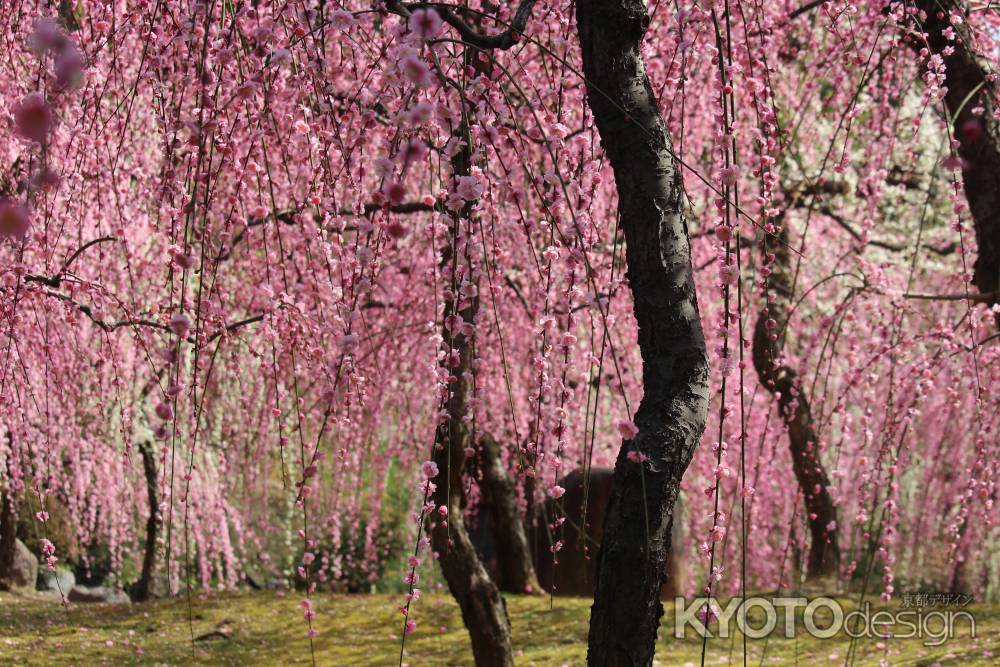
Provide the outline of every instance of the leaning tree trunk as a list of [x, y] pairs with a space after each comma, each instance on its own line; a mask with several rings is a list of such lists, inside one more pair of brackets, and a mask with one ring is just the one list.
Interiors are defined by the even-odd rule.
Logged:
[[[651, 665], [662, 608], [659, 598], [670, 546], [670, 530], [680, 481], [704, 430], [709, 399], [708, 359], [700, 321], [692, 270], [687, 224], [684, 216], [682, 179], [655, 96], [650, 85], [639, 49], [649, 21], [643, 0], [577, 0], [577, 18], [589, 104], [615, 176], [621, 223], [626, 239], [626, 257], [643, 366], [644, 395], [633, 420], [640, 430], [635, 438], [624, 442], [618, 456], [599, 556], [595, 602], [592, 608], [588, 657], [589, 665]], [[632, 449], [646, 454], [652, 462], [643, 470], [626, 456]]]
[[[448, 247], [444, 252], [443, 265], [451, 269], [453, 301], [446, 302], [443, 317], [442, 337], [447, 348], [441, 362], [441, 368], [446, 378], [450, 376], [445, 403], [447, 418], [436, 430], [433, 458], [440, 471], [433, 500], [438, 507], [447, 507], [447, 521], [429, 521], [431, 541], [449, 590], [458, 603], [471, 641], [477, 667], [513, 667], [510, 624], [504, 601], [480, 559], [464, 523], [463, 471], [466, 459], [465, 450], [474, 446], [474, 435], [466, 418], [470, 413], [474, 389], [473, 342], [464, 324], [474, 325], [479, 309], [479, 299], [476, 286], [478, 280], [471, 261], [472, 243], [459, 244], [463, 225], [468, 226], [467, 237], [471, 237], [470, 203], [452, 216]], [[472, 144], [468, 123], [463, 109], [463, 120], [455, 134], [464, 144], [452, 159], [454, 178], [471, 174]], [[477, 57], [478, 51], [466, 49], [466, 63], [479, 71], [489, 67], [489, 60]], [[464, 264], [465, 278], [472, 283], [472, 296], [464, 296], [458, 277]]]
[[156, 462], [154, 453], [151, 445], [148, 441], [140, 443], [139, 448], [142, 459], [146, 483], [149, 509], [149, 515], [146, 526], [146, 535], [144, 555], [141, 576], [135, 587], [132, 598], [138, 602], [149, 600], [154, 595], [154, 582], [158, 533], [160, 524]]
[[482, 495], [482, 507], [489, 512], [496, 544], [497, 562], [497, 584], [501, 591], [515, 593], [538, 593], [540, 589], [533, 562], [531, 549], [526, 534], [522, 518], [517, 506], [517, 495], [515, 483], [504, 467], [499, 443], [488, 433], [480, 438], [481, 469], [482, 478], [479, 482]]
[[765, 236], [765, 255], [774, 254], [774, 261], [768, 264], [772, 272], [768, 279], [768, 302], [759, 313], [754, 330], [752, 357], [761, 384], [778, 399], [779, 412], [787, 429], [794, 474], [804, 498], [811, 540], [807, 563], [807, 579], [814, 579], [836, 574], [839, 566], [839, 549], [836, 528], [836, 508], [829, 491], [830, 482], [822, 463], [808, 399], [794, 369], [781, 363], [782, 352], [791, 304], [792, 290], [787, 233], [784, 226], [779, 234]]
[[[963, 0], [918, 0], [915, 5], [926, 14], [922, 26], [927, 36], [927, 45], [931, 52], [942, 57], [946, 68], [946, 85], [945, 105], [953, 120], [955, 138], [959, 141], [958, 152], [962, 160], [963, 183], [973, 221], [978, 250], [973, 273], [973, 283], [980, 292], [988, 296], [988, 303], [1000, 303], [1000, 119], [996, 118], [998, 84], [988, 76], [991, 70], [985, 57], [973, 51], [974, 47], [967, 22], [968, 3]], [[960, 24], [951, 23], [948, 16], [953, 13], [964, 18]], [[947, 40], [944, 31], [951, 27], [958, 40]], [[917, 40], [914, 45], [918, 49], [925, 47], [923, 40]]]

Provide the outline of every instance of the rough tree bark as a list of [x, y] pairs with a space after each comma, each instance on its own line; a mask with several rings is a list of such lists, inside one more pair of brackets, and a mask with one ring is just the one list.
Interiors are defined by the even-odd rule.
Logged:
[[[504, 600], [477, 554], [463, 520], [464, 506], [463, 475], [466, 458], [464, 450], [474, 446], [474, 434], [466, 417], [471, 414], [470, 404], [473, 397], [473, 342], [461, 324], [447, 325], [457, 317], [459, 323], [474, 323], [479, 307], [477, 276], [471, 274], [472, 243], [458, 245], [462, 224], [471, 226], [469, 203], [452, 217], [448, 246], [441, 261], [453, 277], [451, 289], [457, 301], [448, 301], [445, 306], [442, 333], [446, 348], [442, 361], [442, 370], [453, 378], [449, 383], [445, 407], [447, 418], [436, 430], [433, 458], [440, 471], [433, 500], [438, 507], [448, 507], [447, 522], [429, 520], [431, 542], [451, 593], [460, 606], [464, 623], [469, 633], [476, 665], [480, 667], [512, 667], [511, 629]], [[463, 111], [463, 120], [454, 134], [465, 143], [452, 159], [454, 177], [467, 176], [471, 173], [472, 143], [468, 124]], [[476, 49], [466, 48], [466, 63], [475, 70], [488, 73], [489, 59], [478, 55]], [[465, 296], [458, 277], [461, 266], [465, 269], [464, 278], [473, 284], [472, 296]]]
[[[439, 521], [429, 527], [432, 545], [451, 593], [460, 606], [464, 623], [470, 635], [476, 665], [482, 667], [509, 667], [513, 665], [509, 619], [501, 594], [480, 560], [463, 521], [464, 506], [463, 475], [465, 459], [464, 449], [473, 445], [473, 436], [469, 423], [463, 417], [468, 414], [473, 391], [472, 364], [473, 352], [470, 338], [455, 328], [449, 331], [446, 326], [443, 339], [451, 342], [450, 351], [458, 354], [457, 363], [445, 370], [454, 377], [446, 403], [448, 418], [437, 430], [433, 458], [441, 473], [436, 480], [437, 486], [433, 499], [438, 507], [448, 507], [447, 522]], [[478, 297], [473, 297], [457, 314], [464, 322], [473, 322], [478, 308]], [[449, 303], [444, 312], [446, 322], [456, 313]], [[455, 218], [454, 225], [461, 224], [462, 218]], [[452, 355], [445, 354], [445, 365]], [[453, 270], [459, 263], [453, 260]]]
[[479, 482], [482, 495], [481, 506], [489, 512], [495, 539], [498, 565], [496, 583], [500, 590], [513, 593], [541, 592], [522, 518], [517, 506], [517, 496], [514, 482], [503, 466], [500, 445], [491, 435], [485, 434], [480, 439], [481, 466], [482, 478]]
[[157, 480], [158, 476], [153, 448], [149, 442], [142, 442], [139, 446], [147, 488], [148, 503], [150, 511], [146, 526], [146, 535], [144, 555], [141, 576], [134, 589], [132, 599], [138, 602], [149, 600], [154, 594], [154, 577], [155, 573], [157, 541], [160, 522]]
[[[973, 283], [980, 292], [991, 296], [989, 303], [1000, 303], [1000, 119], [996, 118], [998, 83], [987, 76], [992, 71], [985, 57], [974, 52], [967, 22], [954, 24], [948, 19], [951, 13], [966, 18], [969, 4], [963, 0], [918, 0], [914, 5], [924, 13], [922, 27], [927, 36], [926, 47], [943, 58], [946, 68], [946, 87], [945, 104], [953, 120], [955, 137], [959, 142], [958, 152], [963, 161], [962, 173], [964, 187], [973, 221], [978, 248], [978, 255], [973, 268]], [[943, 32], [951, 26], [958, 39], [949, 41]], [[914, 45], [918, 50], [926, 45], [922, 40], [915, 40]], [[976, 108], [983, 110], [981, 115], [976, 114]]]
[[794, 369], [782, 363], [782, 352], [792, 295], [791, 267], [787, 233], [783, 220], [778, 220], [781, 232], [764, 238], [766, 254], [774, 254], [774, 261], [769, 265], [772, 271], [768, 279], [769, 302], [759, 313], [754, 330], [752, 354], [753, 362], [761, 384], [777, 397], [779, 412], [787, 428], [794, 473], [805, 502], [811, 539], [807, 563], [807, 580], [836, 575], [839, 565], [839, 548], [836, 529], [827, 530], [831, 523], [836, 521], [836, 508], [829, 491], [830, 482], [819, 455], [818, 439], [814, 428], [809, 401]]
[[[708, 359], [700, 321], [691, 266], [687, 224], [684, 216], [682, 179], [655, 96], [650, 85], [639, 48], [650, 19], [643, 0], [577, 0], [577, 18], [589, 104], [605, 150], [615, 173], [621, 223], [626, 239], [626, 258], [643, 365], [644, 395], [633, 420], [640, 429], [635, 439], [625, 441], [619, 453], [599, 558], [595, 602], [592, 608], [588, 657], [589, 665], [651, 665], [658, 624], [663, 612], [659, 599], [670, 542], [670, 529], [680, 481], [704, 430], [709, 399]], [[639, 450], [652, 459], [643, 474], [639, 464], [627, 460], [629, 450]]]

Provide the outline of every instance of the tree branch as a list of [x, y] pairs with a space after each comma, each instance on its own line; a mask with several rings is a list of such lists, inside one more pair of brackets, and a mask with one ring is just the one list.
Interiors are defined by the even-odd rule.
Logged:
[[59, 288], [69, 266], [85, 251], [91, 247], [100, 243], [111, 241], [117, 241], [118, 237], [106, 236], [89, 241], [73, 252], [63, 265], [59, 272], [54, 277], [32, 274], [28, 274], [23, 278], [27, 282], [33, 282], [43, 284], [49, 287], [55, 288]]
[[465, 43], [481, 49], [494, 50], [507, 50], [518, 44], [530, 17], [536, 0], [523, 0], [516, 10], [515, 15], [508, 28], [504, 32], [494, 35], [484, 35], [470, 26], [454, 12], [455, 8], [461, 11], [470, 11], [463, 7], [440, 3], [404, 3], [396, 1], [391, 1], [386, 3], [387, 8], [392, 12], [407, 17], [413, 9], [424, 8], [432, 8], [436, 10], [443, 21], [454, 27]]

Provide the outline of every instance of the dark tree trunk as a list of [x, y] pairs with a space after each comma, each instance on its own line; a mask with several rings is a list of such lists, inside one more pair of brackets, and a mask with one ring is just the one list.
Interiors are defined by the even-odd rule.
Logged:
[[[480, 559], [464, 523], [463, 475], [466, 458], [464, 450], [474, 445], [474, 434], [467, 420], [474, 388], [473, 341], [458, 327], [442, 326], [445, 349], [441, 368], [454, 379], [449, 382], [445, 404], [447, 419], [436, 431], [433, 459], [441, 472], [435, 480], [437, 487], [432, 499], [438, 507], [447, 507], [447, 527], [436, 511], [428, 522], [432, 546], [438, 556], [441, 569], [450, 591], [460, 606], [464, 623], [470, 635], [474, 658], [478, 667], [512, 667], [511, 630], [504, 600]], [[452, 217], [448, 248], [444, 253], [443, 266], [448, 267], [452, 278], [452, 292], [459, 301], [446, 303], [443, 315], [446, 323], [456, 314], [463, 322], [474, 323], [479, 309], [479, 296], [463, 297], [456, 277], [460, 266], [465, 266], [465, 278], [476, 284], [477, 276], [472, 272], [471, 243], [464, 245], [464, 254], [458, 251], [462, 225], [466, 225], [466, 238], [473, 237], [469, 204]], [[469, 175], [471, 171], [471, 134], [463, 111], [463, 121], [455, 131], [456, 137], [466, 143], [451, 160], [455, 177]], [[475, 49], [466, 49], [466, 63], [476, 70], [488, 74], [490, 59], [480, 57]], [[452, 351], [458, 355], [457, 363], [452, 362]]]
[[[987, 75], [991, 70], [985, 58], [980, 54], [975, 53], [967, 23], [952, 25], [948, 18], [951, 11], [965, 17], [969, 11], [965, 0], [918, 0], [915, 5], [926, 14], [922, 26], [927, 35], [926, 47], [943, 58], [946, 68], [946, 88], [945, 104], [954, 122], [954, 136], [959, 142], [958, 152], [963, 161], [962, 171], [964, 187], [973, 221], [979, 254], [974, 264], [973, 283], [981, 293], [990, 295], [989, 303], [1000, 303], [1000, 121], [995, 117], [998, 89], [996, 82], [988, 80]], [[942, 32], [951, 26], [959, 40], [947, 40]], [[913, 44], [918, 50], [926, 45], [921, 39]], [[978, 107], [984, 110], [980, 117], [972, 111]], [[947, 47], [953, 47], [953, 53], [945, 54]]]
[[780, 363], [792, 293], [787, 232], [783, 229], [778, 235], [766, 235], [764, 256], [771, 252], [776, 258], [770, 265], [772, 273], [768, 279], [769, 304], [760, 311], [754, 330], [752, 357], [761, 384], [778, 398], [779, 411], [788, 431], [793, 470], [799, 487], [804, 497], [811, 540], [807, 563], [807, 580], [836, 574], [839, 566], [839, 550], [836, 530], [828, 530], [828, 526], [837, 519], [836, 509], [829, 491], [830, 482], [822, 463], [808, 399], [794, 369]]
[[[588, 658], [589, 665], [651, 665], [659, 621], [663, 611], [659, 596], [665, 575], [673, 512], [680, 481], [704, 430], [709, 399], [708, 360], [700, 321], [691, 266], [687, 224], [684, 215], [682, 177], [640, 54], [640, 45], [649, 21], [643, 0], [577, 0], [577, 18], [589, 103], [605, 150], [615, 173], [621, 223], [626, 237], [626, 257], [642, 358], [644, 396], [633, 419], [640, 430], [636, 438], [624, 442], [618, 456], [599, 558], [595, 598], [591, 618]], [[644, 469], [626, 458], [629, 450], [639, 450], [652, 460]]]
[[12, 571], [16, 554], [16, 532], [18, 513], [16, 499], [11, 489], [12, 469], [10, 458], [12, 454], [12, 435], [7, 432], [6, 437], [8, 445], [7, 462], [7, 482], [5, 487], [0, 489], [0, 590], [10, 590], [12, 583]]
[[135, 587], [132, 597], [137, 602], [149, 600], [154, 594], [154, 582], [156, 559], [157, 542], [159, 527], [158, 475], [156, 467], [155, 456], [151, 445], [148, 441], [139, 444], [139, 449], [142, 459], [146, 484], [149, 509], [149, 515], [146, 526], [146, 535], [144, 555], [141, 576]]
[[482, 493], [482, 507], [489, 513], [495, 539], [498, 568], [496, 585], [503, 591], [514, 593], [537, 593], [541, 590], [537, 579], [530, 548], [522, 518], [517, 506], [516, 486], [504, 467], [499, 443], [488, 433], [480, 437], [480, 450], [482, 479], [478, 482]]
[[11, 574], [16, 554], [16, 535], [17, 509], [12, 494], [5, 492], [0, 492], [0, 590], [10, 590], [12, 585]]
[[[436, 480], [437, 486], [433, 499], [437, 507], [448, 507], [447, 526], [436, 511], [429, 523], [432, 545], [451, 593], [460, 606], [464, 623], [469, 632], [476, 664], [480, 667], [488, 666], [509, 667], [513, 665], [510, 626], [504, 602], [497, 587], [481, 562], [464, 524], [463, 468], [466, 458], [463, 450], [474, 443], [469, 423], [462, 418], [468, 413], [473, 388], [471, 363], [473, 356], [471, 341], [464, 334], [446, 331], [443, 338], [459, 356], [457, 366], [447, 369], [455, 378], [446, 405], [449, 419], [437, 429], [433, 458], [441, 472]], [[478, 308], [478, 297], [473, 297], [467, 306], [458, 311], [461, 318], [472, 323]], [[455, 311], [450, 305], [445, 310], [446, 321]], [[463, 220], [457, 218], [453, 224], [459, 225]]]

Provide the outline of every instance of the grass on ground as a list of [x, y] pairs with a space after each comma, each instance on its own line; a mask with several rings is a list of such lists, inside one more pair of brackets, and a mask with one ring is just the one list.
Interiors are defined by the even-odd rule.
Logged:
[[[0, 594], [0, 665], [73, 665], [81, 667], [96, 665], [282, 665], [311, 664], [309, 643], [299, 603], [302, 597], [294, 593], [257, 592], [193, 596], [193, 617], [189, 628], [188, 603], [184, 597], [133, 605], [72, 605], [67, 611], [42, 594]], [[317, 594], [313, 599], [318, 616], [315, 625], [319, 633], [314, 642], [316, 665], [328, 666], [394, 665], [398, 663], [402, 617], [396, 609], [402, 596]], [[552, 609], [548, 597], [508, 596], [507, 603], [512, 622], [516, 665], [582, 665], [585, 661], [590, 599], [556, 598]], [[923, 639], [859, 640], [854, 665], [878, 665], [882, 658], [892, 665], [997, 665], [1000, 657], [1000, 605], [972, 605], [963, 608], [976, 618], [976, 637], [972, 639], [967, 623], [959, 623], [957, 636], [938, 647], [926, 646]], [[427, 594], [413, 608], [418, 628], [407, 640], [403, 663], [413, 666], [473, 665], [468, 638], [455, 602], [445, 594]], [[850, 640], [842, 635], [824, 641], [807, 636], [800, 625], [797, 639], [786, 639], [773, 634], [767, 642], [760, 640], [748, 641], [748, 665], [844, 664]], [[673, 604], [667, 604], [655, 664], [671, 667], [700, 664], [701, 640], [696, 637], [673, 639]], [[710, 639], [706, 663], [742, 665], [742, 639]], [[195, 637], [212, 631], [223, 621], [234, 630], [229, 638], [191, 642], [191, 627]], [[930, 625], [935, 633], [941, 626], [939, 619]], [[777, 628], [784, 627], [779, 613]]]

